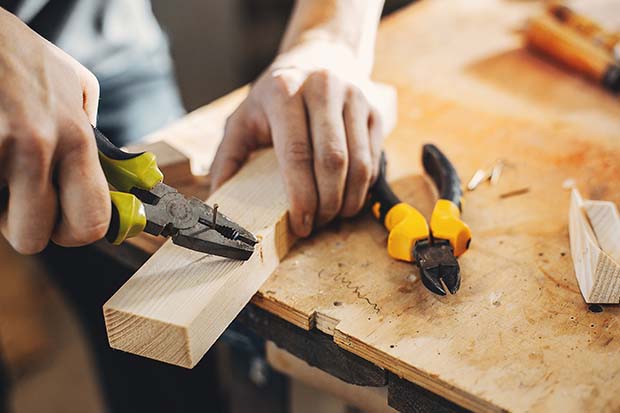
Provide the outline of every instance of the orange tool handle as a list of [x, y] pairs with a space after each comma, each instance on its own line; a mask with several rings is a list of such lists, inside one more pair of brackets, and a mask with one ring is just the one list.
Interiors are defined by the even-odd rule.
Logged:
[[611, 54], [592, 43], [573, 30], [566, 27], [554, 18], [548, 15], [543, 15], [530, 19], [526, 28], [525, 35], [528, 46], [553, 57], [568, 66], [594, 80], [602, 83], [604, 87], [615, 93], [620, 92], [620, 67], [614, 64]]

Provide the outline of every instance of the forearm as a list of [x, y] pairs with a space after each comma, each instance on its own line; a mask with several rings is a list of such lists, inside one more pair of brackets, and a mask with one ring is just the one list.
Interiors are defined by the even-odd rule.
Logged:
[[297, 0], [288, 26], [280, 46], [280, 51], [285, 52], [304, 42], [318, 40], [340, 44], [350, 49], [364, 69], [369, 74], [372, 67], [376, 33], [384, 0]]

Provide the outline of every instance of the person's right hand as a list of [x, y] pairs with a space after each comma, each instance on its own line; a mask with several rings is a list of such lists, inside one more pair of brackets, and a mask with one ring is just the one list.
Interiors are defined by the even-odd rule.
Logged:
[[109, 225], [111, 210], [108, 186], [100, 166], [91, 124], [95, 124], [99, 94], [98, 82], [93, 74], [68, 55], [35, 33], [13, 15], [0, 8], [0, 230], [17, 252], [28, 254], [40, 252], [51, 240], [62, 246], [75, 246], [87, 244], [103, 237]]

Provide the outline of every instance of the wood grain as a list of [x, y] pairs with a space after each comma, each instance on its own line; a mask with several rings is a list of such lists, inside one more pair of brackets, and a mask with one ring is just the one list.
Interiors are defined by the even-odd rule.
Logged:
[[569, 213], [569, 228], [571, 252], [577, 278], [581, 292], [586, 302], [603, 304], [610, 303], [616, 304], [620, 303], [620, 267], [618, 258], [620, 254], [620, 218], [614, 204], [610, 202], [583, 200], [578, 191], [573, 189], [571, 195], [571, 203]]
[[[399, 123], [385, 145], [389, 159], [388, 173], [399, 196], [428, 213], [435, 194], [421, 175], [420, 144], [433, 141], [449, 156], [464, 179], [496, 159], [504, 159], [507, 165], [497, 186], [484, 185], [465, 195], [463, 216], [473, 231], [472, 249], [460, 258], [463, 282], [458, 295], [440, 298], [429, 294], [421, 284], [417, 268], [388, 259], [385, 249], [385, 231], [368, 216], [338, 223], [309, 240], [300, 242], [265, 283], [253, 302], [302, 328], [317, 328], [332, 335], [338, 345], [412, 382], [475, 411], [618, 411], [620, 386], [615, 379], [620, 372], [620, 333], [617, 327], [620, 309], [612, 305], [599, 314], [590, 312], [581, 295], [570, 258], [567, 218], [570, 194], [561, 184], [571, 177], [587, 197], [620, 202], [620, 140], [620, 103], [597, 86], [526, 50], [518, 28], [540, 9], [535, 2], [481, 1], [421, 2], [386, 20], [379, 32], [375, 76], [396, 85], [399, 93]], [[500, 200], [500, 194], [529, 186], [530, 192]]]
[[[620, 105], [615, 97], [560, 66], [526, 50], [519, 30], [530, 16], [540, 13], [539, 3], [492, 0], [457, 0], [448, 2], [420, 2], [383, 21], [377, 44], [375, 79], [396, 85], [399, 93], [399, 123], [385, 145], [390, 159], [388, 174], [399, 196], [429, 214], [436, 194], [421, 174], [420, 149], [424, 142], [434, 142], [450, 157], [464, 179], [499, 158], [507, 165], [497, 186], [484, 185], [465, 195], [464, 218], [473, 229], [472, 249], [460, 258], [463, 283], [458, 295], [440, 298], [425, 291], [415, 267], [389, 259], [385, 249], [385, 230], [367, 214], [349, 221], [337, 222], [312, 238], [298, 243], [253, 299], [257, 305], [302, 328], [320, 330], [333, 336], [338, 345], [401, 377], [475, 411], [619, 411], [620, 333], [617, 327], [620, 316], [619, 306], [606, 306], [601, 313], [590, 312], [581, 295], [570, 258], [568, 228], [569, 195], [562, 183], [571, 177], [587, 198], [620, 201]], [[583, 1], [586, 10], [591, 4], [607, 22], [620, 15], [607, 12], [614, 0]], [[500, 194], [529, 186], [526, 194], [500, 199]]]
[[190, 368], [196, 364], [275, 268], [292, 243], [292, 238], [288, 235], [287, 202], [278, 171], [275, 155], [272, 150], [265, 150], [256, 155], [237, 175], [209, 198], [208, 203], [218, 203], [221, 211], [255, 234], [260, 241], [253, 256], [246, 262], [230, 260], [195, 252], [176, 246], [169, 241], [104, 305], [104, 315], [110, 345], [114, 348]]

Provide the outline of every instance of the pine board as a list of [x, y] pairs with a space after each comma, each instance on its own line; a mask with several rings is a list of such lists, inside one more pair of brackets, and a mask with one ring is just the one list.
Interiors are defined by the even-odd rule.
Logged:
[[244, 169], [207, 200], [211, 205], [218, 203], [221, 211], [255, 234], [259, 241], [251, 258], [244, 262], [207, 255], [176, 246], [170, 240], [127, 281], [104, 306], [105, 323], [111, 347], [191, 369], [197, 363], [276, 267], [292, 243], [288, 234], [287, 215], [287, 203], [273, 150], [267, 149], [257, 154]]

